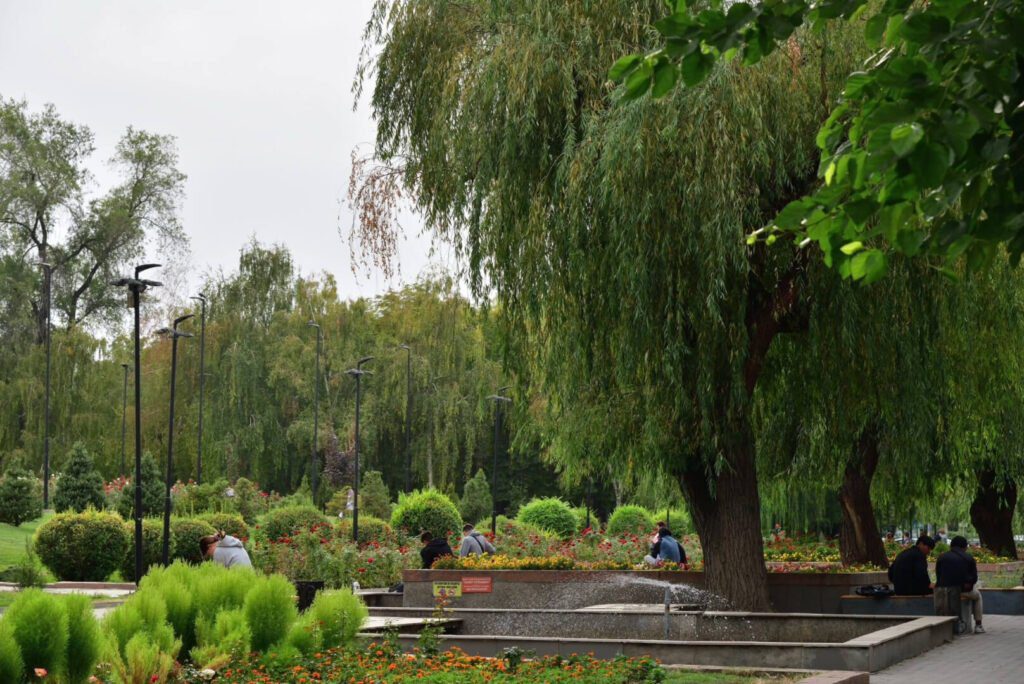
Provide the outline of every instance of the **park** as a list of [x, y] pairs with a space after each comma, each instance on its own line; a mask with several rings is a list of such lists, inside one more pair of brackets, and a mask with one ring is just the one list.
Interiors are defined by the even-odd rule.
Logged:
[[701, 684], [1017, 683], [1024, 676], [1024, 271], [1024, 4], [1011, 0], [760, 0], [377, 0], [141, 5], [126, 0], [56, 1], [0, 9], [0, 683], [198, 684], [202, 682], [593, 682]]

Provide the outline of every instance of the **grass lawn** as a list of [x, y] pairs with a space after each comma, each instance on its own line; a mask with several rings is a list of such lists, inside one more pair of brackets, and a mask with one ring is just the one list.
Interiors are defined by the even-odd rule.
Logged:
[[48, 513], [38, 520], [25, 523], [17, 527], [12, 526], [8, 524], [0, 523], [0, 570], [18, 563], [25, 555], [26, 543], [31, 541], [36, 529], [52, 515]]

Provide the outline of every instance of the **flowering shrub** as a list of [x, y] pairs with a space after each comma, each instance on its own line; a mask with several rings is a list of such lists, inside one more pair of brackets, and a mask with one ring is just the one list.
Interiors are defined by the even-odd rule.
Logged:
[[[523, 660], [520, 652], [508, 652], [504, 657], [492, 658], [469, 656], [456, 648], [433, 656], [417, 652], [406, 654], [384, 644], [371, 643], [365, 650], [328, 649], [309, 656], [290, 656], [283, 651], [279, 657], [269, 657], [258, 663], [246, 658], [233, 659], [218, 675], [217, 681], [224, 684], [273, 682], [294, 684], [320, 681], [343, 682], [394, 682], [407, 681], [481, 684], [485, 682], [527, 684], [543, 682], [554, 684], [569, 682], [585, 684], [641, 684], [664, 681], [665, 673], [652, 658], [617, 658], [613, 660], [598, 660], [591, 656], [552, 656]], [[199, 672], [187, 673], [183, 681], [198, 684], [205, 681]]]
[[511, 557], [506, 555], [496, 554], [494, 555], [474, 555], [463, 558], [452, 556], [448, 556], [437, 559], [433, 565], [433, 569], [499, 570], [567, 570], [574, 569], [576, 563], [573, 559], [560, 556], [518, 557]]

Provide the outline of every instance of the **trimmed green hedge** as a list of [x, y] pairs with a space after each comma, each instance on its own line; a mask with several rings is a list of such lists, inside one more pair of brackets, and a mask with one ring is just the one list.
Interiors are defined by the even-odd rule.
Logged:
[[648, 510], [640, 506], [632, 505], [624, 505], [615, 509], [609, 518], [606, 532], [611, 535], [638, 535], [649, 534], [654, 531], [656, 521]]
[[408, 494], [400, 494], [398, 503], [395, 507], [391, 519], [391, 526], [405, 536], [417, 536], [423, 531], [428, 531], [435, 537], [447, 536], [449, 533], [460, 532], [463, 524], [461, 516], [455, 504], [441, 492], [431, 489], [413, 491]]
[[294, 535], [297, 531], [310, 528], [314, 525], [327, 522], [327, 518], [316, 509], [310, 506], [295, 505], [278, 508], [269, 512], [260, 519], [259, 528], [264, 537], [271, 541]]
[[103, 581], [116, 570], [131, 546], [131, 539], [121, 518], [115, 514], [88, 510], [81, 513], [59, 513], [38, 528], [34, 540], [35, 552], [43, 563], [58, 579], [68, 581]]
[[536, 526], [553, 533], [564, 539], [572, 537], [577, 532], [577, 519], [569, 505], [560, 499], [554, 497], [533, 499], [521, 508], [517, 517], [519, 521]]

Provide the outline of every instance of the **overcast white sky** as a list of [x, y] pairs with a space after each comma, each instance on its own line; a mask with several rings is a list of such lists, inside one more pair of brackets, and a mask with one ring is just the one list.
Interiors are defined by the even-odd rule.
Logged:
[[[372, 0], [0, 0], [0, 96], [27, 100], [33, 110], [52, 102], [64, 118], [89, 126], [97, 136], [94, 170], [101, 187], [114, 144], [128, 125], [177, 137], [181, 169], [189, 175], [181, 218], [191, 240], [193, 272], [235, 268], [239, 249], [254, 234], [261, 242], [286, 244], [303, 273], [333, 272], [343, 297], [376, 294], [396, 285], [377, 274], [352, 276], [347, 242], [339, 233], [339, 226], [347, 233], [352, 218], [344, 201], [353, 146], [373, 141], [374, 126], [365, 102], [353, 113], [351, 85]], [[404, 222], [407, 233], [401, 252], [402, 281], [413, 281], [428, 264], [429, 238], [418, 235], [419, 223], [413, 218]], [[448, 256], [435, 260], [448, 267]]]

